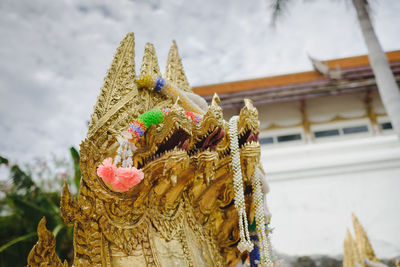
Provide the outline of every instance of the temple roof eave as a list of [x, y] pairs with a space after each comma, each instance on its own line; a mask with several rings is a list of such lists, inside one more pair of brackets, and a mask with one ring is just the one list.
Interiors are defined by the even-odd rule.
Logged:
[[[276, 86], [273, 82], [267, 83], [268, 79], [276, 80], [276, 77], [234, 82], [205, 87], [197, 87], [194, 88], [195, 92], [200, 93], [206, 100], [211, 101], [212, 94], [204, 94], [213, 87], [213, 93], [217, 92], [221, 100], [221, 106], [225, 108], [231, 108], [241, 106], [243, 98], [250, 98], [254, 101], [255, 105], [270, 103], [283, 102], [304, 99], [321, 96], [342, 94], [377, 89], [374, 75], [370, 66], [363, 66], [354, 66], [347, 68], [341, 70], [342, 79], [330, 79], [320, 74], [316, 71], [305, 73], [298, 73], [279, 76], [280, 80], [286, 79], [286, 82]], [[400, 60], [390, 62], [390, 64], [394, 75], [398, 83], [400, 83]], [[310, 78], [314, 75], [315, 79], [305, 79]], [[208, 88], [204, 92], [203, 88]]]
[[[310, 98], [328, 95], [333, 95], [377, 89], [375, 79], [371, 68], [368, 64], [355, 66], [350, 64], [346, 58], [346, 68], [341, 68], [341, 79], [331, 79], [315, 71], [290, 74], [243, 81], [239, 81], [199, 87], [193, 87], [194, 91], [203, 96], [206, 100], [210, 101], [214, 92], [218, 93], [221, 100], [221, 106], [225, 108], [231, 108], [241, 106], [243, 98], [250, 98], [254, 101], [255, 105], [259, 105], [269, 103], [284, 102]], [[400, 51], [387, 52], [392, 70], [398, 83], [400, 83]], [[367, 56], [351, 58], [358, 63], [365, 63]], [[326, 63], [330, 65], [341, 61], [339, 60], [333, 60]]]

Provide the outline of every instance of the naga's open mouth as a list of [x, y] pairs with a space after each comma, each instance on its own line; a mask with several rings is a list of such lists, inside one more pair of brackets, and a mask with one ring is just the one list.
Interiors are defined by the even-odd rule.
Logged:
[[174, 149], [175, 148], [186, 150], [188, 149], [188, 140], [190, 135], [185, 131], [183, 129], [179, 128], [179, 129], [175, 130], [171, 135], [166, 137], [159, 147], [154, 156], [157, 156]]
[[[255, 131], [248, 128], [245, 128], [247, 129], [241, 131], [238, 135], [238, 140], [240, 150], [248, 145], [255, 143], [258, 143], [259, 139], [258, 137], [259, 133], [258, 131]], [[227, 149], [217, 152], [219, 153], [219, 157], [220, 159], [230, 155], [231, 151], [230, 147], [225, 148]]]
[[188, 150], [188, 155], [191, 156], [197, 153], [199, 153], [208, 150], [212, 151], [216, 151], [216, 148], [219, 142], [224, 138], [225, 134], [225, 132], [220, 128], [222, 127], [215, 127], [206, 134], [200, 138], [199, 137], [200, 141], [196, 142], [194, 147], [189, 151]]
[[140, 169], [144, 167], [149, 162], [161, 157], [165, 154], [174, 150], [178, 150], [187, 151], [187, 150], [189, 146], [189, 142], [190, 134], [185, 131], [184, 129], [180, 128], [173, 130], [172, 132], [171, 130], [171, 134], [165, 137], [159, 146], [154, 154], [149, 156], [141, 161], [139, 159], [138, 164], [138, 168]]
[[248, 129], [247, 129], [243, 131], [242, 132], [238, 137], [239, 139], [239, 148], [241, 148], [244, 146], [253, 142], [258, 142], [259, 139], [258, 138], [259, 133], [258, 131], [256, 132], [252, 130]]

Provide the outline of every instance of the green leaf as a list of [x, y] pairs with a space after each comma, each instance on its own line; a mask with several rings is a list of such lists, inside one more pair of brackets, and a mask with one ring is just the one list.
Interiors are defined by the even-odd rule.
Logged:
[[22, 241], [28, 240], [33, 237], [37, 235], [37, 233], [35, 232], [33, 232], [26, 235], [22, 236], [21, 236], [12, 240], [8, 242], [2, 246], [0, 248], [0, 253], [7, 249], [9, 247], [19, 242], [24, 242]]
[[58, 215], [58, 210], [56, 206], [52, 203], [51, 202], [51, 207], [50, 209], [46, 209], [42, 207], [36, 205], [32, 203], [20, 198], [14, 197], [13, 200], [16, 206], [26, 214], [36, 214], [38, 215], [34, 217], [42, 217], [43, 215], [47, 215], [51, 216]]
[[81, 176], [81, 172], [79, 164], [80, 160], [80, 156], [78, 151], [73, 147], [71, 147], [70, 150], [74, 165], [74, 183], [76, 187], [77, 191], [79, 191]]
[[11, 169], [11, 178], [16, 189], [26, 189], [37, 188], [37, 187], [31, 176], [27, 175], [25, 172], [20, 169], [18, 165], [12, 165], [10, 171]]
[[53, 230], [52, 232], [55, 238], [56, 236], [57, 238], [58, 233], [65, 227], [66, 227], [66, 225], [60, 224], [58, 224]]
[[8, 159], [1, 156], [0, 157], [0, 164], [8, 164], [9, 163]]

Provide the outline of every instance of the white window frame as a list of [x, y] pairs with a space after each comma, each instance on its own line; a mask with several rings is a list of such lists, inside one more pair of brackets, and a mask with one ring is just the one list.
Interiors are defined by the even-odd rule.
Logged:
[[[272, 137], [274, 142], [271, 144], [262, 144], [262, 146], [288, 146], [293, 145], [304, 144], [306, 143], [305, 138], [305, 133], [303, 127], [299, 126], [298, 127], [294, 127], [277, 129], [260, 131], [259, 138], [259, 139], [264, 138]], [[278, 142], [278, 136], [290, 135], [294, 135], [296, 134], [300, 134], [302, 139], [298, 140], [283, 142]]]
[[[324, 123], [311, 125], [310, 129], [313, 139], [315, 143], [328, 142], [334, 140], [341, 140], [357, 138], [364, 137], [372, 136], [372, 129], [370, 121], [368, 118], [363, 118], [361, 119], [354, 119], [339, 121]], [[358, 126], [367, 126], [368, 130], [367, 132], [356, 133], [348, 134], [344, 134], [343, 128], [352, 127], [356, 127]], [[327, 137], [316, 138], [314, 133], [318, 131], [324, 131], [326, 130], [339, 130], [339, 135]]]

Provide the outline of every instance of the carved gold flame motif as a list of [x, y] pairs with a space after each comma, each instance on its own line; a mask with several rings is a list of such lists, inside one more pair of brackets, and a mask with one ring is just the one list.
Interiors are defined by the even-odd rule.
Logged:
[[[162, 94], [146, 89], [138, 89], [135, 83], [134, 35], [130, 32], [121, 43], [115, 55], [94, 109], [86, 138], [80, 147], [82, 177], [78, 199], [73, 198], [65, 184], [62, 192], [61, 213], [66, 223], [74, 226], [74, 266], [235, 266], [242, 256], [236, 247], [239, 240], [238, 215], [233, 204], [234, 191], [229, 139], [227, 122], [223, 118], [222, 109], [218, 106], [219, 98], [215, 95], [200, 124], [194, 124], [187, 116], [179, 101], [175, 102]], [[96, 173], [96, 169], [106, 157], [115, 157], [118, 146], [117, 136], [130, 125], [131, 121], [150, 109], [171, 108], [162, 123], [150, 127], [139, 141], [133, 155], [134, 165], [144, 171], [144, 180], [126, 192], [117, 192], [110, 189]], [[250, 218], [254, 218], [254, 206], [251, 187], [251, 178], [260, 160], [260, 147], [258, 141], [258, 112], [247, 99], [239, 115], [238, 134], [245, 193], [246, 209]], [[29, 255], [28, 266], [40, 266], [43, 262], [49, 266], [63, 266], [55, 251], [55, 240], [42, 221], [38, 226], [39, 240]], [[191, 92], [175, 43], [173, 43], [168, 58], [164, 79], [187, 92]], [[161, 76], [153, 45], [146, 44], [140, 75]], [[186, 140], [189, 146], [182, 148], [179, 144]]]

